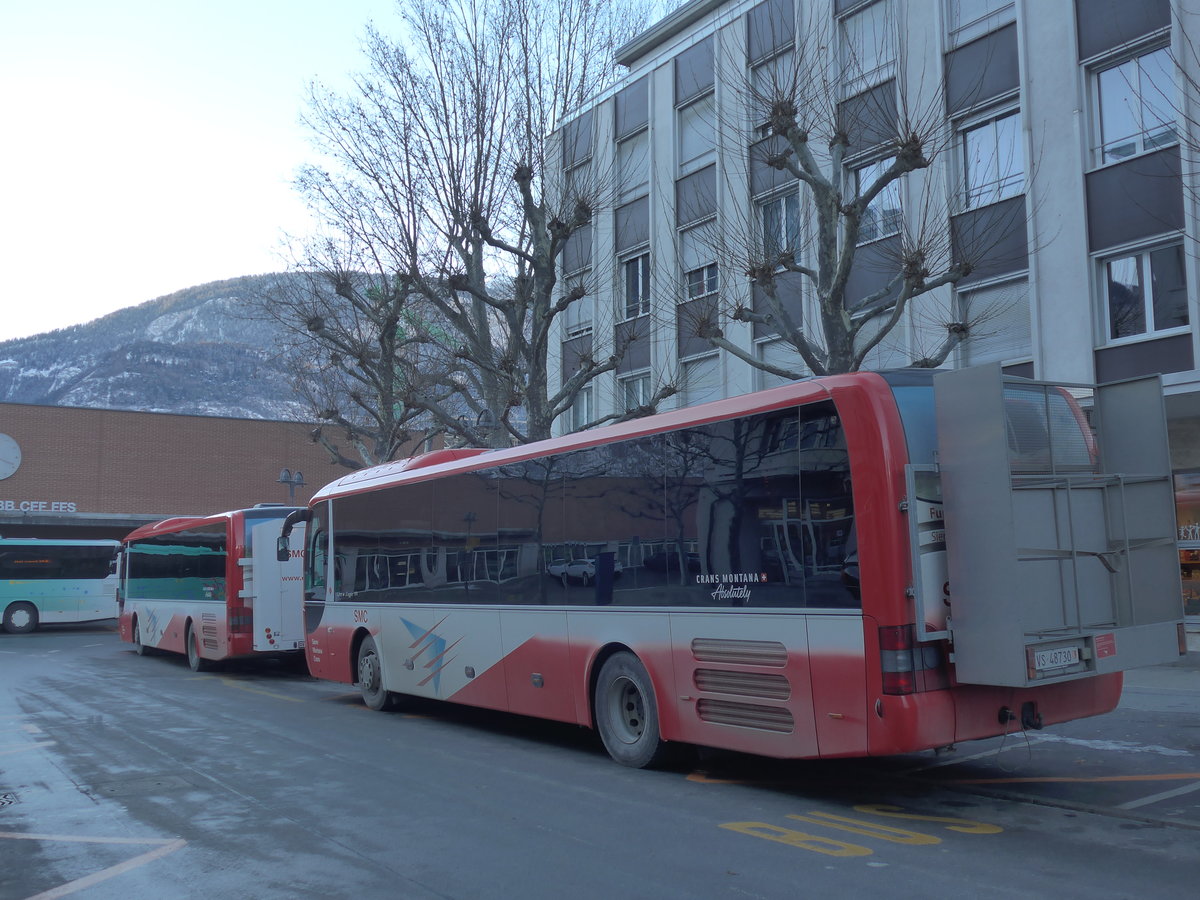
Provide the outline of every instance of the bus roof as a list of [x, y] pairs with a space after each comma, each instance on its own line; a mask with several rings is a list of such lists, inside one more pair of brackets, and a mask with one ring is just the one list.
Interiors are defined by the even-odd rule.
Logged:
[[[933, 370], [901, 370], [894, 373], [857, 373], [809, 378], [774, 388], [688, 407], [510, 448], [486, 450], [440, 451], [352, 472], [326, 485], [316, 492], [310, 503], [369, 491], [404, 482], [429, 480], [445, 474], [480, 470], [612, 442], [774, 410], [830, 397], [835, 389], [858, 387], [890, 392], [890, 385], [898, 379], [905, 384], [932, 384]], [[439, 454], [456, 453], [452, 459]]]
[[143, 539], [163, 534], [175, 533], [229, 519], [238, 514], [248, 519], [262, 519], [283, 518], [298, 507], [279, 505], [270, 505], [222, 512], [206, 516], [190, 517], [174, 517], [139, 527], [124, 537], [123, 542]]

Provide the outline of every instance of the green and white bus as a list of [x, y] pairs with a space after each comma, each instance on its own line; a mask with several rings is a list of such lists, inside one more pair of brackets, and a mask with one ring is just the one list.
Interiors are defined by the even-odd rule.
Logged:
[[112, 540], [95, 540], [0, 538], [0, 604], [3, 631], [14, 634], [29, 632], [46, 623], [70, 623], [117, 618], [115, 560], [120, 544]]

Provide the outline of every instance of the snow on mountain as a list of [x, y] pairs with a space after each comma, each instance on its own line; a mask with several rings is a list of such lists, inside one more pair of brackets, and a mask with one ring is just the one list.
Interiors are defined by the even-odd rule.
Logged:
[[279, 420], [307, 420], [311, 414], [293, 389], [276, 351], [277, 325], [249, 317], [248, 299], [262, 294], [287, 275], [264, 275], [221, 281], [186, 289], [109, 315], [88, 323], [0, 343], [0, 402], [135, 410]]

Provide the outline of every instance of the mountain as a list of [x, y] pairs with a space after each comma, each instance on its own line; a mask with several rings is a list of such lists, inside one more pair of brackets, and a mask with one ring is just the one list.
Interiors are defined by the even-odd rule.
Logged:
[[106, 315], [92, 322], [0, 343], [0, 402], [133, 410], [277, 420], [308, 420], [312, 415], [294, 390], [275, 346], [279, 328], [272, 322], [250, 318], [250, 299], [264, 294], [291, 275], [247, 276], [193, 287]]

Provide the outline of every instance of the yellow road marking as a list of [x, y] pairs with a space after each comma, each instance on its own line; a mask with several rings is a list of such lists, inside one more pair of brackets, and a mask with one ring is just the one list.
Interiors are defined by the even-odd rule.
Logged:
[[252, 687], [231, 677], [225, 676], [220, 676], [220, 681], [227, 686], [241, 690], [291, 702], [297, 702], [301, 703], [306, 702], [302, 699], [259, 688]]
[[854, 857], [872, 855], [873, 851], [866, 847], [837, 840], [818, 836], [761, 822], [734, 822], [721, 824], [719, 827], [737, 832], [836, 857]]
[[685, 779], [694, 783], [709, 784], [755, 785], [778, 784], [782, 782], [772, 782], [756, 780], [742, 779], [725, 779], [713, 777], [702, 771], [690, 773]]
[[0, 748], [0, 756], [12, 755], [32, 749], [54, 745], [56, 741], [43, 741], [41, 742], [20, 744], [20, 745], [15, 744], [5, 745]]
[[814, 824], [895, 843], [918, 846], [937, 844], [941, 843], [941, 839], [935, 836], [830, 814], [813, 810], [808, 816], [789, 814], [787, 818]]
[[330, 701], [344, 700], [350, 698], [357, 698], [361, 696], [358, 692], [348, 692], [327, 696], [322, 698], [323, 700]]
[[1004, 831], [1000, 827], [986, 823], [955, 817], [935, 816], [903, 812], [903, 807], [884, 804], [860, 804], [853, 807], [856, 812], [888, 818], [943, 824], [949, 830], [969, 834], [996, 834]]

